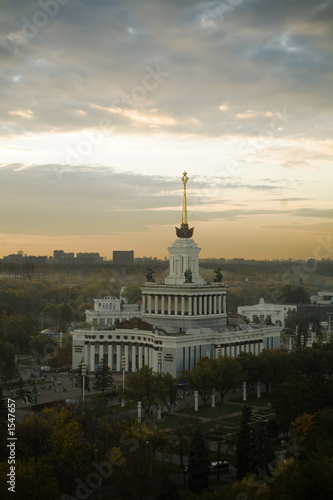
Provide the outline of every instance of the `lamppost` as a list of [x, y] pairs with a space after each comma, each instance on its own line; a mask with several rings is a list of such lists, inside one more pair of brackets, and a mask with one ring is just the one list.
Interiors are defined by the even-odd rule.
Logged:
[[126, 359], [124, 354], [122, 357], [122, 369], [123, 373], [122, 394], [122, 400], [121, 407], [124, 407], [125, 405], [124, 397], [125, 387], [125, 377]]
[[86, 368], [86, 364], [83, 358], [82, 363], [81, 369], [82, 377], [82, 392], [83, 390], [82, 397], [82, 412], [84, 412], [84, 404], [85, 390], [85, 386]]

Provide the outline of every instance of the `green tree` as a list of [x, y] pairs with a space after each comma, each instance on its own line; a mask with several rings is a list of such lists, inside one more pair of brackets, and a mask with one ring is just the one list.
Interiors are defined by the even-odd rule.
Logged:
[[193, 436], [190, 444], [188, 464], [189, 469], [188, 474], [188, 485], [190, 490], [194, 493], [201, 494], [201, 492], [208, 488], [209, 482], [209, 451], [206, 440], [203, 434], [200, 426], [197, 426], [196, 430]]
[[250, 471], [249, 465], [251, 449], [251, 437], [250, 420], [252, 412], [251, 406], [245, 405], [244, 404], [242, 412], [242, 419], [238, 433], [236, 439], [236, 443], [235, 462], [237, 469], [237, 479], [240, 480]]
[[212, 392], [214, 385], [214, 367], [215, 361], [209, 358], [204, 357], [200, 359], [194, 368], [188, 374], [189, 387], [195, 390], [197, 390], [205, 406], [208, 399]]
[[156, 400], [158, 396], [157, 390], [156, 377], [156, 373], [152, 369], [145, 365], [137, 372], [132, 372], [127, 374], [126, 379], [126, 392], [128, 397], [136, 401], [141, 401], [146, 413], [150, 413], [151, 406]]
[[141, 301], [142, 295], [141, 288], [137, 285], [127, 285], [124, 290], [123, 293], [123, 297], [127, 300], [129, 304], [135, 304]]
[[252, 429], [251, 436], [251, 448], [249, 456], [249, 467], [250, 471], [254, 473], [259, 477], [263, 477], [270, 474], [270, 471], [273, 467], [275, 460], [275, 455], [271, 444], [271, 440], [268, 434], [267, 429], [266, 423], [262, 421], [259, 421], [254, 429]]
[[109, 367], [105, 359], [101, 359], [98, 368], [95, 373], [95, 377], [94, 388], [95, 390], [102, 391], [104, 397], [104, 395], [106, 390], [113, 388], [114, 383], [114, 379]]
[[242, 370], [241, 365], [238, 360], [232, 357], [225, 355], [227, 356], [219, 356], [214, 362], [213, 372], [214, 372], [213, 384], [219, 394], [220, 394], [221, 402], [223, 402], [224, 397], [229, 391], [237, 388], [241, 382], [242, 378]]
[[5, 361], [5, 362], [2, 375], [6, 382], [7, 380], [10, 382], [10, 386], [12, 389], [12, 381], [17, 378], [19, 373], [15, 362], [15, 357], [13, 356]]
[[247, 383], [247, 387], [249, 388], [250, 394], [254, 394], [256, 385], [259, 380], [259, 357], [250, 352], [241, 351], [237, 357], [240, 364]]

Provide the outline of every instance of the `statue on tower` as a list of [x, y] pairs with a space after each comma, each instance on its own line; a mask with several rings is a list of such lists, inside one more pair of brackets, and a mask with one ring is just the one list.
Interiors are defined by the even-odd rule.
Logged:
[[192, 273], [191, 269], [186, 269], [184, 274], [185, 278], [185, 283], [192, 283]]
[[186, 189], [186, 185], [189, 179], [189, 178], [186, 171], [185, 170], [181, 179], [182, 180], [184, 187], [183, 202], [182, 221], [180, 229], [176, 227], [176, 231], [177, 237], [184, 238], [191, 238], [193, 234], [194, 228], [189, 228], [187, 218], [187, 208]]
[[218, 269], [214, 271], [215, 275], [216, 275], [214, 279], [213, 278], [213, 282], [217, 282], [221, 283], [223, 279], [222, 272], [221, 274], [221, 270], [219, 267]]
[[153, 276], [155, 273], [155, 271], [153, 269], [146, 267], [146, 276], [145, 274], [147, 282], [155, 282], [155, 280]]

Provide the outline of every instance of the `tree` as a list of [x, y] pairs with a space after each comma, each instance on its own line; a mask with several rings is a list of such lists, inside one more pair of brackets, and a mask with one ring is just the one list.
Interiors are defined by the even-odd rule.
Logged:
[[243, 374], [244, 372], [246, 382], [248, 387], [251, 394], [254, 394], [255, 386], [259, 380], [259, 357], [250, 352], [245, 352], [243, 351], [239, 353], [237, 358], [242, 368]]
[[262, 421], [259, 421], [256, 426], [251, 433], [251, 449], [249, 455], [249, 467], [250, 471], [254, 473], [259, 477], [263, 477], [270, 474], [270, 471], [276, 459], [274, 452], [271, 446], [271, 440], [268, 435], [267, 430], [266, 423]]
[[122, 294], [125, 299], [131, 304], [135, 304], [139, 302], [141, 300], [142, 296], [141, 288], [137, 285], [127, 285], [125, 289]]
[[240, 426], [239, 431], [236, 438], [236, 444], [235, 461], [237, 469], [237, 479], [240, 480], [249, 472], [249, 464], [251, 448], [251, 437], [250, 420], [252, 412], [251, 406], [245, 405], [244, 404], [242, 412], [242, 420]]
[[113, 388], [114, 383], [114, 379], [105, 359], [101, 359], [98, 368], [95, 373], [95, 378], [94, 389], [100, 391], [102, 391], [104, 397], [104, 395], [106, 390], [110, 388]]
[[170, 414], [172, 405], [176, 401], [177, 395], [177, 387], [175, 383], [175, 379], [168, 373], [157, 373], [155, 382], [156, 384], [156, 391], [157, 397], [168, 409], [168, 411]]
[[208, 399], [211, 394], [214, 386], [214, 373], [213, 369], [215, 361], [209, 358], [201, 358], [196, 365], [194, 369], [189, 372], [188, 377], [189, 383], [189, 387], [195, 390], [197, 390], [205, 405]]
[[209, 480], [209, 450], [200, 426], [197, 426], [196, 430], [191, 441], [189, 452], [189, 456], [188, 465], [189, 469], [188, 474], [188, 485], [190, 490], [194, 493], [201, 494], [202, 491], [208, 488]]
[[7, 359], [4, 365], [3, 372], [3, 377], [5, 381], [9, 380], [11, 389], [12, 387], [12, 379], [17, 378], [19, 373], [15, 363], [15, 358], [14, 356], [8, 359]]
[[150, 413], [151, 406], [158, 396], [157, 392], [156, 375], [151, 368], [145, 365], [137, 372], [132, 372], [127, 374], [126, 381], [126, 392], [129, 398], [137, 401], [141, 401], [146, 413]]
[[221, 398], [221, 402], [223, 402], [224, 397], [227, 392], [238, 387], [241, 382], [242, 378], [242, 371], [241, 366], [238, 360], [232, 357], [226, 355], [224, 356], [219, 356], [214, 362], [214, 367], [213, 371], [214, 373], [213, 382], [214, 386], [219, 393]]

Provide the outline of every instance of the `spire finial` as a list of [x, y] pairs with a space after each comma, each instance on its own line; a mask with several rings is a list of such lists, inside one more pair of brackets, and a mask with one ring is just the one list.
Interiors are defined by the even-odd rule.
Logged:
[[190, 238], [192, 237], [194, 228], [189, 228], [187, 218], [187, 208], [186, 189], [186, 185], [189, 179], [189, 178], [186, 171], [184, 171], [182, 176], [181, 178], [184, 187], [183, 202], [182, 219], [181, 228], [176, 228], [176, 233], [178, 237], [185, 238]]
[[183, 224], [188, 224], [187, 217], [187, 208], [186, 189], [186, 184], [189, 179], [189, 178], [186, 171], [184, 171], [181, 179], [183, 183], [184, 187], [183, 202], [182, 223]]

